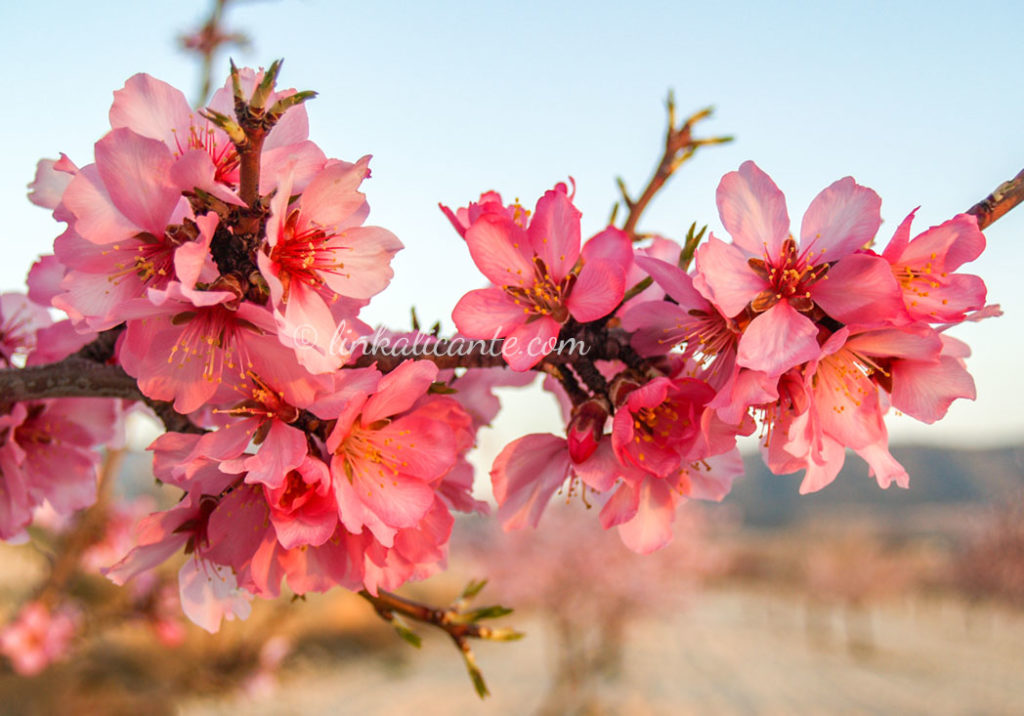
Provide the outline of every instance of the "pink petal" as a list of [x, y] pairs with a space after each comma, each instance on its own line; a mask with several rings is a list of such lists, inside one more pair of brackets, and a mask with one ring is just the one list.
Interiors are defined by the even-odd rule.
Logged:
[[815, 197], [804, 216], [801, 228], [800, 254], [812, 258], [814, 264], [838, 260], [852, 252], [867, 245], [875, 236], [881, 224], [880, 208], [882, 199], [872, 190], [859, 185], [850, 177], [844, 177], [826, 188]]
[[751, 300], [771, 285], [753, 272], [748, 264], [748, 257], [739, 249], [712, 236], [696, 250], [697, 274], [694, 278], [694, 286], [719, 307], [725, 316], [732, 317], [741, 312]]
[[95, 165], [89, 165], [75, 175], [62, 197], [63, 204], [74, 216], [74, 231], [84, 239], [95, 244], [108, 244], [134, 236], [139, 231], [139, 227], [127, 219], [115, 206], [103, 182]]
[[832, 317], [843, 323], [864, 326], [890, 325], [904, 323], [909, 320], [904, 307], [903, 294], [893, 275], [889, 263], [883, 258], [866, 254], [854, 254], [845, 257], [832, 266], [824, 278], [813, 285], [810, 290], [813, 300]]
[[599, 259], [609, 261], [623, 272], [629, 270], [634, 255], [632, 243], [627, 235], [619, 229], [613, 226], [609, 227], [592, 237], [584, 244], [581, 254], [585, 262]]
[[639, 488], [639, 497], [637, 513], [632, 519], [618, 526], [619, 535], [626, 547], [640, 554], [648, 554], [667, 545], [672, 540], [672, 526], [675, 516], [677, 497], [665, 480], [647, 478]]
[[256, 455], [246, 460], [245, 466], [248, 471], [244, 482], [251, 484], [262, 484], [273, 489], [280, 488], [284, 483], [287, 474], [301, 465], [305, 459], [309, 448], [303, 431], [277, 420], [270, 420], [270, 428], [264, 441], [260, 446]]
[[[281, 176], [286, 172], [290, 173], [294, 193], [304, 192], [311, 182], [326, 165], [327, 159], [322, 150], [312, 141], [303, 141], [296, 143], [270, 148], [265, 144], [261, 159], [260, 195], [268, 194], [277, 188]], [[355, 217], [361, 217], [364, 204], [355, 208], [346, 224], [351, 225], [361, 223], [361, 218], [357, 222]], [[300, 107], [294, 108], [284, 115], [284, 119], [288, 119]], [[281, 126], [280, 122], [268, 137], [268, 143]]]
[[738, 171], [726, 174], [721, 181], [717, 190], [716, 198], [721, 220], [736, 245], [748, 254], [756, 256], [775, 256], [780, 253], [782, 244], [789, 234], [789, 219], [783, 194], [769, 177], [751, 161], [743, 163]]
[[982, 253], [986, 244], [984, 236], [977, 226], [977, 219], [972, 215], [960, 214], [936, 227], [931, 228], [911, 241], [909, 245], [893, 263], [920, 266], [931, 264], [937, 272], [942, 271], [953, 272], [963, 264], [974, 260]]
[[247, 618], [251, 611], [250, 595], [238, 589], [235, 577], [230, 568], [200, 561], [198, 557], [194, 557], [185, 563], [179, 571], [179, 590], [182, 609], [191, 621], [211, 633], [215, 633], [219, 630], [222, 619]]
[[383, 377], [377, 386], [376, 391], [364, 405], [361, 419], [366, 426], [381, 419], [398, 415], [409, 409], [419, 398], [423, 396], [437, 377], [438, 367], [430, 361], [419, 361], [407, 360]]
[[636, 479], [623, 481], [611, 496], [605, 503], [599, 515], [601, 525], [605, 530], [625, 523], [633, 519], [637, 514], [639, 506], [640, 492], [639, 487], [642, 476]]
[[544, 262], [550, 274], [556, 283], [562, 280], [574, 266], [580, 253], [581, 236], [580, 229], [580, 221], [581, 213], [574, 207], [566, 194], [560, 191], [548, 190], [538, 202], [528, 230], [530, 241], [534, 251]]
[[504, 339], [502, 346], [502, 354], [505, 360], [513, 370], [522, 371], [528, 370], [545, 358], [557, 345], [557, 338], [561, 327], [559, 323], [549, 317], [545, 316], [528, 323], [519, 326]]
[[55, 255], [49, 254], [40, 257], [32, 266], [27, 277], [28, 295], [29, 299], [42, 306], [50, 306], [53, 298], [62, 292], [61, 283], [67, 269]]
[[141, 229], [159, 237], [163, 235], [170, 217], [181, 197], [179, 189], [172, 184], [169, 177], [173, 159], [169, 150], [163, 142], [141, 136], [127, 129], [115, 129], [95, 144], [96, 166], [113, 203], [122, 214]]
[[492, 339], [506, 335], [525, 322], [529, 314], [521, 305], [517, 305], [507, 293], [497, 288], [487, 288], [470, 291], [461, 298], [452, 312], [452, 318], [459, 332], [469, 338], [476, 339]]
[[895, 408], [926, 423], [933, 423], [945, 416], [951, 403], [957, 398], [976, 399], [976, 392], [973, 378], [956, 358], [944, 354], [936, 361], [931, 362], [904, 360], [894, 362], [892, 369], [892, 403]]
[[870, 475], [875, 477], [881, 488], [887, 488], [894, 482], [901, 488], [909, 488], [909, 475], [900, 463], [891, 455], [886, 444], [887, 440], [883, 440], [877, 443], [869, 445], [856, 451], [858, 455], [868, 463], [870, 468]]
[[707, 469], [684, 468], [682, 492], [690, 498], [720, 502], [730, 493], [734, 480], [743, 475], [745, 471], [742, 457], [738, 450], [734, 449], [724, 454], [707, 458], [703, 461]]
[[403, 246], [395, 235], [383, 228], [371, 226], [361, 226], [346, 229], [326, 242], [323, 247], [333, 251], [341, 265], [339, 269], [319, 272], [327, 287], [343, 296], [360, 299], [368, 299], [386, 288], [393, 276], [393, 271], [390, 265], [392, 258]]
[[184, 152], [172, 165], [169, 176], [172, 183], [182, 191], [202, 190], [227, 203], [239, 206], [245, 206], [244, 202], [232, 191], [222, 183], [216, 180], [216, 167], [208, 152], [204, 149], [195, 149]]
[[527, 257], [531, 251], [529, 237], [523, 229], [503, 215], [484, 214], [466, 232], [465, 240], [475, 264], [485, 276], [497, 286], [529, 286], [533, 283], [534, 265]]
[[810, 319], [794, 310], [787, 301], [781, 301], [754, 319], [747, 327], [740, 339], [737, 352], [737, 363], [744, 367], [765, 372], [772, 377], [780, 375], [788, 369], [817, 358], [821, 353], [817, 340], [818, 329]]
[[605, 436], [589, 459], [574, 466], [575, 474], [588, 486], [600, 492], [605, 492], [612, 489], [617, 479], [628, 471], [616, 459], [609, 437]]
[[596, 320], [610, 314], [621, 301], [624, 295], [624, 270], [609, 261], [594, 260], [585, 263], [566, 303], [568, 309], [577, 321], [584, 322]]
[[826, 436], [823, 440], [822, 449], [820, 455], [812, 457], [808, 462], [806, 472], [798, 490], [801, 495], [821, 490], [835, 480], [845, 461], [845, 448], [838, 442]]
[[65, 190], [73, 178], [73, 174], [56, 170], [55, 165], [58, 161], [49, 159], [41, 159], [37, 164], [34, 180], [28, 185], [29, 189], [28, 198], [34, 204], [43, 208], [56, 209], [60, 203]]
[[634, 333], [630, 343], [637, 351], [646, 356], [664, 354], [690, 337], [690, 326], [693, 318], [684, 307], [665, 301], [648, 301], [643, 303], [629, 305], [626, 311], [621, 316], [622, 326], [624, 330]]
[[340, 162], [326, 167], [316, 176], [303, 193], [300, 202], [302, 215], [323, 228], [332, 228], [345, 227], [350, 218], [362, 208], [365, 203], [365, 196], [357, 189], [367, 176], [370, 156], [363, 156], [356, 164]]
[[127, 128], [139, 135], [164, 142], [169, 147], [187, 147], [189, 139], [187, 135], [192, 123], [192, 111], [190, 105], [182, 92], [170, 85], [141, 72], [129, 78], [123, 88], [114, 92], [114, 100], [109, 113], [109, 119], [112, 129]]
[[891, 263], [895, 263], [906, 248], [910, 240], [911, 225], [917, 211], [920, 207], [914, 209], [900, 224], [897, 228], [892, 238], [882, 253], [882, 256]]
[[936, 360], [942, 349], [942, 342], [938, 333], [926, 324], [915, 323], [901, 328], [887, 329], [860, 333], [849, 338], [846, 344], [847, 348], [855, 353], [877, 357], [891, 357], [929, 361]]
[[980, 277], [969, 274], [953, 274], [947, 277], [935, 280], [927, 289], [907, 291], [904, 296], [910, 316], [916, 319], [934, 322], [943, 321], [959, 322], [966, 319], [968, 313], [983, 308], [987, 297], [987, 287]]
[[693, 287], [693, 278], [677, 266], [658, 259], [641, 256], [637, 256], [635, 260], [637, 265], [642, 269], [672, 298], [680, 305], [688, 309], [694, 308], [702, 310], [710, 309], [710, 303]]
[[545, 508], [552, 495], [568, 479], [570, 463], [565, 439], [548, 434], [530, 434], [507, 445], [497, 457], [490, 473], [495, 497], [499, 506], [498, 517], [505, 530], [520, 529], [528, 525], [536, 527]]

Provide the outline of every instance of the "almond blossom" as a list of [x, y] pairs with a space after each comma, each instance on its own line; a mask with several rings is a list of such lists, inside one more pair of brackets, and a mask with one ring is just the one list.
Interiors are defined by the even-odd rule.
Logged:
[[542, 196], [526, 228], [502, 211], [482, 212], [465, 231], [465, 240], [474, 262], [494, 286], [467, 293], [455, 307], [452, 316], [459, 331], [468, 337], [478, 339], [506, 338], [502, 348], [503, 357], [514, 370], [526, 370], [537, 364], [552, 350], [562, 325], [572, 318], [581, 322], [593, 321], [610, 313], [622, 299], [625, 291], [624, 275], [632, 258], [632, 251], [624, 235], [606, 234], [591, 241], [581, 255], [580, 213], [573, 205], [564, 185], [560, 184]]
[[815, 197], [804, 216], [799, 243], [791, 236], [784, 196], [768, 176], [752, 162], [745, 162], [738, 171], [725, 175], [716, 192], [720, 216], [734, 243], [728, 244], [713, 236], [696, 251], [697, 273], [694, 286], [732, 318], [749, 308], [752, 317], [737, 345], [737, 364], [777, 377], [790, 368], [816, 358], [820, 353], [813, 313], [817, 310], [842, 323], [893, 325], [906, 321], [899, 290], [884, 259], [856, 251], [872, 241], [881, 223], [879, 196], [847, 177], [832, 184]]
[[[258, 254], [259, 268], [270, 289], [270, 295], [282, 342], [294, 348], [301, 363], [311, 372], [322, 373], [338, 369], [350, 355], [331, 348], [338, 344], [336, 333], [339, 327], [356, 328], [355, 316], [364, 302], [385, 288], [394, 274], [389, 263], [403, 245], [392, 233], [382, 228], [362, 225], [368, 212], [365, 197], [357, 188], [369, 174], [369, 155], [354, 164], [333, 161], [315, 176], [293, 207], [289, 203], [293, 188], [290, 176], [286, 177], [272, 202], [265, 249]], [[313, 339], [300, 343], [300, 329], [311, 329], [308, 335]]]

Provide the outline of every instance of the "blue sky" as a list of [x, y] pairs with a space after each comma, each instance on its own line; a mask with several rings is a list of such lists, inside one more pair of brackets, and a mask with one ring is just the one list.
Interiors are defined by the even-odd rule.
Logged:
[[[282, 84], [321, 92], [309, 106], [312, 137], [331, 155], [351, 160], [371, 152], [374, 177], [365, 186], [372, 207], [371, 222], [391, 228], [408, 247], [395, 261], [396, 281], [369, 307], [369, 319], [405, 326], [412, 303], [427, 323], [439, 318], [450, 328], [450, 309], [463, 293], [484, 283], [435, 203], [458, 205], [492, 188], [531, 204], [550, 185], [574, 176], [586, 232], [600, 230], [616, 197], [616, 174], [637, 190], [647, 180], [662, 141], [664, 96], [671, 86], [683, 113], [712, 104], [718, 109], [703, 131], [737, 135], [735, 144], [697, 155], [653, 205], [641, 228], [677, 236], [694, 220], [721, 234], [713, 196], [719, 178], [748, 158], [757, 161], [786, 193], [794, 225], [815, 193], [838, 177], [851, 175], [883, 196], [883, 238], [917, 205], [919, 230], [965, 209], [1024, 167], [1024, 94], [1017, 73], [1024, 6], [1014, 4], [916, 3], [643, 3], [637, 8], [608, 2], [370, 3], [284, 0], [240, 4], [229, 12], [228, 24], [251, 34], [253, 51], [233, 53], [239, 63], [260, 64], [285, 56]], [[59, 229], [50, 217], [23, 199], [36, 159], [64, 151], [80, 164], [91, 162], [91, 146], [106, 130], [111, 93], [135, 72], [146, 71], [195, 95], [198, 65], [175, 49], [173, 37], [206, 13], [206, 2], [110, 2], [92, 8], [81, 2], [5, 3], [0, 22], [6, 28], [0, 89], [6, 105], [0, 123], [7, 143], [0, 183], [7, 256], [0, 269], [0, 288], [17, 290], [33, 257], [46, 250]], [[957, 404], [942, 424], [926, 427], [904, 417], [891, 420], [893, 439], [974, 445], [1018, 440], [1024, 432], [1024, 382], [1020, 380], [1024, 327], [1024, 208], [989, 229], [989, 250], [972, 268], [988, 281], [990, 300], [1003, 304], [1007, 316], [955, 332], [971, 344], [979, 401]], [[506, 427], [511, 433], [557, 428], [554, 416], [537, 420], [534, 395], [516, 400]]]

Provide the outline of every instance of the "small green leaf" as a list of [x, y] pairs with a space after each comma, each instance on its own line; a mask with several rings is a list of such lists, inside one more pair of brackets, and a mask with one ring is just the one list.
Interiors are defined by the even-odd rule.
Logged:
[[[474, 622], [487, 619], [493, 619], [502, 617], [512, 613], [513, 609], [499, 605], [493, 605], [472, 610], [460, 616], [465, 618], [465, 622]], [[460, 617], [459, 621], [463, 621]]]
[[477, 596], [485, 587], [488, 582], [487, 578], [482, 580], [471, 580], [465, 587], [459, 597], [459, 600], [470, 600]]
[[391, 622], [398, 636], [411, 645], [416, 648], [421, 648], [422, 644], [422, 640], [420, 636], [410, 629], [406, 622], [399, 616], [396, 613], [392, 618]]
[[288, 109], [316, 97], [318, 93], [314, 91], [301, 91], [278, 100], [270, 109], [268, 113], [269, 117], [275, 121], [281, 117]]
[[249, 102], [249, 106], [254, 112], [259, 113], [265, 108], [268, 99], [274, 88], [283, 60], [275, 60], [265, 72], [262, 80], [255, 90]]
[[471, 650], [464, 647], [462, 652], [467, 669], [477, 694], [482, 700], [491, 694], [488, 689], [482, 673], [476, 663], [475, 658]]
[[488, 630], [487, 635], [481, 637], [491, 641], [516, 641], [525, 637], [525, 633], [521, 632], [509, 627], [501, 628]]

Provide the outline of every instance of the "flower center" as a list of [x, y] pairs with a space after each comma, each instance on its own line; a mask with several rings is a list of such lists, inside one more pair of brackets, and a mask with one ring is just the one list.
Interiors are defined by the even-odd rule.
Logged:
[[831, 265], [826, 262], [812, 264], [810, 253], [803, 255], [799, 254], [795, 240], [790, 236], [783, 243], [782, 250], [778, 259], [772, 259], [766, 255], [764, 260], [752, 258], [748, 260], [748, 264], [754, 272], [769, 282], [770, 287], [757, 295], [750, 304], [755, 313], [766, 311], [782, 300], [788, 301], [793, 308], [806, 313], [814, 308], [814, 303], [811, 297], [810, 286], [825, 277]]
[[569, 312], [565, 304], [576, 282], [577, 274], [571, 271], [558, 284], [554, 281], [544, 261], [535, 255], [533, 282], [528, 286], [510, 285], [503, 286], [503, 290], [512, 298], [515, 305], [521, 306], [523, 310], [531, 319], [542, 316], [549, 316], [561, 324], [569, 319]]

